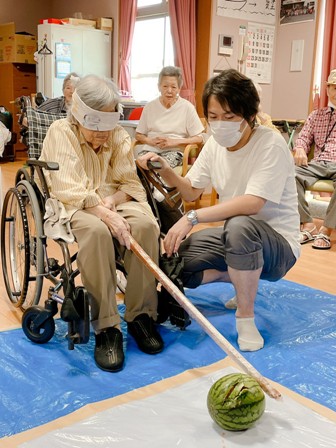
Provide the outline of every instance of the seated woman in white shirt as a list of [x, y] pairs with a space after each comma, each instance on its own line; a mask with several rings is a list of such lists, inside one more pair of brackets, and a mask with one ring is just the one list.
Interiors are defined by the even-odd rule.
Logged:
[[204, 127], [200, 119], [197, 114], [195, 107], [188, 101], [180, 97], [179, 94], [183, 83], [181, 69], [177, 67], [167, 66], [162, 69], [159, 75], [158, 86], [161, 95], [157, 98], [145, 105], [136, 132], [135, 139], [142, 144], [136, 146], [136, 157], [143, 155], [148, 152], [156, 152], [166, 159], [171, 167], [181, 166], [183, 161], [183, 148], [179, 145], [196, 144], [204, 143]]

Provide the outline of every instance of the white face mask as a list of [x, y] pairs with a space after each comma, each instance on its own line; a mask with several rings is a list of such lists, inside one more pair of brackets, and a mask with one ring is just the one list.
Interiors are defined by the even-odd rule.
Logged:
[[236, 145], [240, 140], [245, 129], [246, 129], [247, 123], [243, 130], [244, 131], [240, 131], [240, 127], [244, 119], [239, 122], [227, 121], [210, 121], [209, 123], [212, 134], [216, 142], [221, 146], [228, 147], [232, 147]]

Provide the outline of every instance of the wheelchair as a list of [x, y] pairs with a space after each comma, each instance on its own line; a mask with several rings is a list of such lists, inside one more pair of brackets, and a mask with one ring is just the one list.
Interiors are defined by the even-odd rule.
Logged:
[[[60, 317], [68, 323], [67, 339], [69, 349], [73, 351], [75, 344], [86, 344], [90, 338], [89, 294], [83, 286], [76, 286], [75, 281], [80, 271], [75, 267], [76, 253], [71, 255], [68, 243], [60, 239], [54, 240], [61, 250], [63, 262], [48, 257], [48, 241], [43, 228], [43, 219], [45, 212], [45, 202], [50, 197], [43, 170], [58, 170], [58, 163], [39, 161], [43, 140], [49, 127], [54, 120], [64, 118], [65, 114], [59, 115], [36, 111], [31, 106], [28, 98], [21, 98], [28, 123], [27, 131], [28, 159], [25, 166], [19, 169], [15, 178], [15, 186], [9, 189], [4, 198], [1, 217], [1, 253], [4, 281], [8, 297], [14, 306], [23, 310], [22, 329], [30, 341], [41, 344], [48, 342], [53, 337], [55, 330], [55, 318], [60, 304]], [[189, 315], [177, 304], [173, 304], [178, 312], [171, 315], [172, 300], [166, 297], [161, 312], [161, 322], [170, 317], [171, 322], [183, 329], [190, 323]], [[151, 193], [151, 188], [147, 183], [145, 187], [150, 204], [160, 226], [160, 220], [157, 208]], [[51, 284], [43, 307], [40, 303], [44, 280], [49, 280]], [[117, 262], [117, 270], [126, 275], [121, 257]], [[173, 269], [169, 266], [174, 277]], [[147, 182], [142, 178], [142, 183]]]

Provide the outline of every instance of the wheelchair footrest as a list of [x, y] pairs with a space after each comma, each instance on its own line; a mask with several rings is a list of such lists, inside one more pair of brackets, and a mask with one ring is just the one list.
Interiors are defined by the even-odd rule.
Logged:
[[87, 292], [85, 288], [81, 287], [76, 287], [75, 290], [74, 299], [72, 300], [74, 309], [76, 312], [76, 318], [72, 320], [68, 321], [68, 332], [67, 336], [68, 340], [68, 347], [71, 351], [73, 349], [75, 344], [84, 344], [89, 341], [90, 333], [90, 327], [89, 304], [89, 297]]
[[[174, 325], [183, 330], [192, 323], [188, 314], [184, 309], [169, 293], [163, 286], [158, 294], [158, 316], [157, 323], [162, 323], [169, 319], [170, 323]], [[181, 285], [177, 285], [182, 293], [184, 288]]]
[[[191, 323], [188, 313], [184, 309], [170, 294], [166, 289], [162, 286], [158, 296], [158, 316], [157, 323], [163, 323], [169, 318], [172, 325], [175, 325], [183, 330]], [[160, 267], [162, 270], [179, 289], [184, 294], [182, 279], [183, 263], [183, 259], [177, 255], [168, 258], [165, 254], [160, 257]]]

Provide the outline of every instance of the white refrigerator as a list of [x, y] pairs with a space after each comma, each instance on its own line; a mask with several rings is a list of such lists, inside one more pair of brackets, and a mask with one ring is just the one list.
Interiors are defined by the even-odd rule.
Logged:
[[51, 98], [57, 97], [62, 95], [62, 86], [64, 77], [71, 72], [75, 72], [81, 76], [89, 74], [95, 74], [101, 76], [111, 77], [111, 65], [112, 55], [111, 32], [81, 26], [50, 24], [40, 24], [38, 27], [38, 50], [36, 54], [37, 64], [36, 72], [37, 78], [37, 92], [42, 92], [46, 97]]

